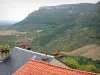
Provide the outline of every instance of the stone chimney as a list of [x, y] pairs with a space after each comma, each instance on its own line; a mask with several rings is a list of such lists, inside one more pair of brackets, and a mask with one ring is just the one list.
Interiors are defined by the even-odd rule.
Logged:
[[4, 61], [5, 59], [9, 57], [9, 50], [6, 48], [2, 48], [4, 49], [0, 49], [0, 62]]

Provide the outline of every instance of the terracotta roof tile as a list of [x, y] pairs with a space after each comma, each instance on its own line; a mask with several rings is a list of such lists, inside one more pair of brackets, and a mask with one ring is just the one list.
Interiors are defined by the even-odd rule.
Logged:
[[59, 67], [54, 65], [49, 64], [45, 62], [34, 60], [30, 59], [26, 64], [19, 69], [14, 73], [11, 75], [100, 75], [100, 74], [93, 73], [84, 71], [70, 69], [68, 68]]
[[63, 55], [64, 54], [58, 53], [58, 57], [62, 57]]
[[56, 55], [54, 54], [57, 54], [57, 52], [58, 51], [54, 50], [53, 49], [52, 54]]

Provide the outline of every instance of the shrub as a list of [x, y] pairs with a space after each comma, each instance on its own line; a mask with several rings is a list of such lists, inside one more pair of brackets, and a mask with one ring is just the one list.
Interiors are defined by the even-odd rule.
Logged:
[[94, 65], [90, 64], [89, 64], [85, 66], [80, 66], [80, 68], [79, 69], [87, 71], [94, 72], [96, 71], [96, 67]]
[[80, 67], [80, 66], [76, 60], [72, 58], [69, 57], [65, 58], [64, 56], [63, 61], [64, 63], [70, 67], [76, 69]]
[[86, 31], [90, 30], [89, 29], [89, 27], [85, 27], [81, 30]]

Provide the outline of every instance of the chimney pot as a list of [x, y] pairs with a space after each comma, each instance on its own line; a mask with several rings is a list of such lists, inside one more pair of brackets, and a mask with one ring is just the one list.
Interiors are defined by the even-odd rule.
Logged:
[[8, 50], [0, 50], [0, 61], [3, 61], [9, 57], [9, 54], [8, 56], [9, 52]]

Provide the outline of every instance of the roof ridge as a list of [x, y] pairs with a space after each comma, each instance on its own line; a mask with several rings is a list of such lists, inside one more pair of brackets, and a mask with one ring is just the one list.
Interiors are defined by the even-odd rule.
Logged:
[[91, 72], [79, 70], [68, 68], [57, 66], [53, 64], [49, 64], [49, 63], [37, 60], [35, 60], [31, 58], [31, 59], [28, 60], [31, 61], [32, 61], [44, 64], [45, 63], [47, 65], [55, 67], [62, 69], [66, 69], [72, 71], [83, 73], [91, 74], [95, 75], [93, 74], [97, 75], [100, 75], [100, 74]]
[[[13, 47], [24, 51], [26, 51], [31, 53], [40, 54], [38, 55], [43, 55], [44, 57], [45, 54], [34, 51], [29, 50], [18, 47]], [[48, 55], [46, 56], [54, 58], [54, 56]]]

